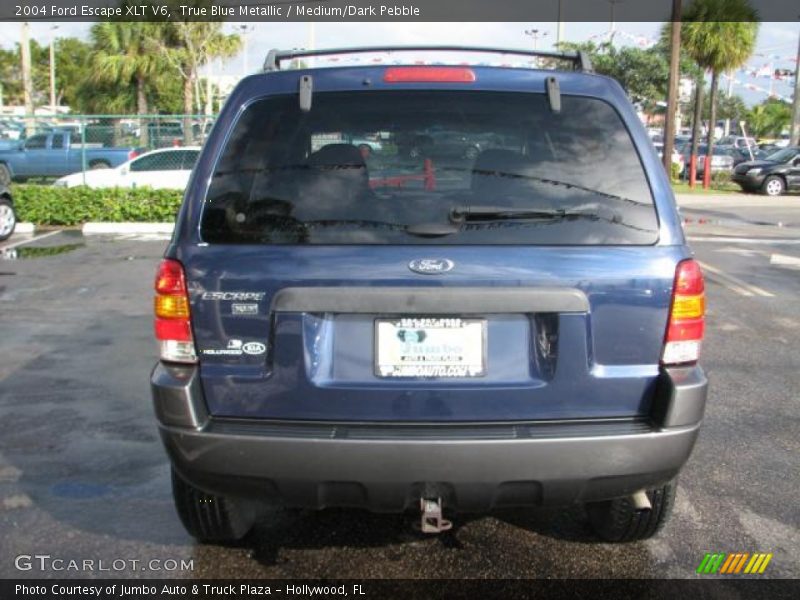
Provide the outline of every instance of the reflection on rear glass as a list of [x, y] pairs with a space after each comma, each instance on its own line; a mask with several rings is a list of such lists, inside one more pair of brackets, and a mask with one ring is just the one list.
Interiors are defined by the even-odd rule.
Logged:
[[[202, 221], [202, 237], [210, 243], [346, 244], [647, 244], [657, 241], [657, 223], [651, 195], [639, 157], [619, 116], [608, 104], [597, 99], [563, 96], [561, 113], [553, 114], [543, 94], [477, 92], [384, 91], [315, 94], [312, 111], [301, 114], [296, 96], [276, 96], [253, 104], [238, 122], [215, 170]], [[489, 218], [455, 227], [447, 221], [454, 206], [498, 207], [536, 210], [537, 218]], [[542, 214], [568, 210], [572, 218], [543, 218]]]

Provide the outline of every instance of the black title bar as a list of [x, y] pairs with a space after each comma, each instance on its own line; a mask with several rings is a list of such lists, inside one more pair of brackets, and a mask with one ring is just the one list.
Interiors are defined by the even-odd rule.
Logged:
[[[449, 21], [478, 22], [607, 22], [612, 19], [617, 22], [662, 22], [670, 20], [672, 0], [641, 0], [610, 3], [606, 0], [400, 0], [393, 1], [369, 0], [58, 0], [4, 0], [0, 5], [0, 20], [42, 21], [167, 20], [298, 22], [367, 22], [371, 21], [424, 22]], [[800, 7], [785, 0], [749, 0], [760, 21], [799, 22]], [[692, 0], [684, 0], [684, 5], [689, 5]]]

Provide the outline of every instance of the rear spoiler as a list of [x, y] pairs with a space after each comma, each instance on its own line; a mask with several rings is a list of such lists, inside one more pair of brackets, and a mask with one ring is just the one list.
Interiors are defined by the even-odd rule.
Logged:
[[570, 62], [574, 71], [589, 72], [593, 71], [589, 56], [584, 51], [572, 52], [553, 52], [533, 50], [470, 46], [374, 46], [312, 50], [297, 49], [293, 50], [281, 50], [273, 49], [268, 52], [263, 68], [264, 72], [272, 72], [280, 70], [280, 62], [289, 60], [323, 56], [374, 53], [385, 53], [418, 51], [433, 52], [458, 52], [483, 53], [520, 56], [544, 58]]

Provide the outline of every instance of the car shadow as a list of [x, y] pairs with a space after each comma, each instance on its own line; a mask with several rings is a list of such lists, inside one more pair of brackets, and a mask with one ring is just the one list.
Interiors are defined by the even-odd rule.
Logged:
[[422, 533], [419, 526], [420, 513], [409, 511], [402, 514], [378, 514], [355, 508], [332, 508], [320, 510], [273, 508], [260, 520], [249, 535], [234, 546], [252, 549], [251, 558], [264, 566], [279, 565], [281, 552], [287, 549], [297, 550], [383, 547], [389, 549], [388, 558], [399, 551], [398, 547], [424, 542], [445, 550], [461, 550], [465, 547], [460, 535], [467, 529], [475, 527], [495, 529], [507, 526], [557, 541], [595, 544], [601, 542], [589, 528], [583, 507], [577, 505], [563, 508], [522, 508], [498, 510], [483, 514], [449, 514], [445, 516], [452, 522], [452, 529], [438, 534]]

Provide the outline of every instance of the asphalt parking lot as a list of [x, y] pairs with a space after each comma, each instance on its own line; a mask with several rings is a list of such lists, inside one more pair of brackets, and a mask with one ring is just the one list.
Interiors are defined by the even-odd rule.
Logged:
[[[148, 377], [157, 355], [151, 333], [151, 281], [166, 240], [158, 237], [84, 237], [76, 232], [61, 232], [31, 240], [17, 235], [0, 248], [0, 392], [0, 577], [84, 576], [223, 577], [337, 577], [360, 578], [417, 577], [613, 577], [636, 578], [691, 577], [706, 552], [772, 552], [774, 556], [764, 577], [800, 577], [800, 512], [798, 508], [800, 447], [800, 196], [771, 199], [738, 195], [732, 199], [688, 198], [682, 204], [693, 246], [706, 271], [709, 314], [703, 361], [712, 383], [704, 430], [683, 474], [674, 517], [662, 534], [646, 542], [617, 546], [598, 542], [589, 531], [580, 508], [501, 512], [491, 515], [456, 515], [452, 532], [428, 538], [412, 529], [413, 516], [374, 515], [357, 510], [273, 510], [242, 545], [234, 547], [199, 546], [182, 529], [171, 503], [168, 463], [158, 437], [150, 403]], [[124, 569], [90, 573], [17, 570], [14, 557], [40, 554], [79, 560], [127, 561]], [[167, 569], [168, 561], [192, 561], [192, 570]], [[161, 559], [161, 568], [142, 567], [151, 559]]]

